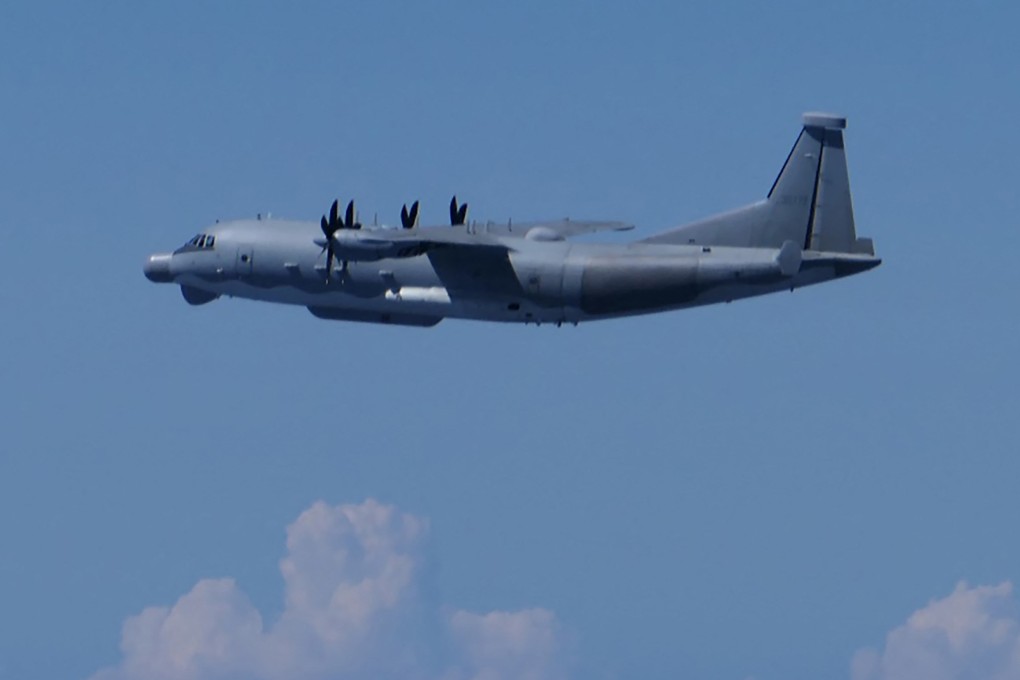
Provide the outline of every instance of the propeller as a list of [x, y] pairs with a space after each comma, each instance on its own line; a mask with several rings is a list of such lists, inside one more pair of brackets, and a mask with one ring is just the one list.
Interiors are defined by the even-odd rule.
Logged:
[[[329, 283], [335, 256], [333, 245], [333, 238], [338, 230], [345, 229], [359, 230], [362, 226], [355, 218], [355, 211], [353, 199], [347, 204], [345, 219], [340, 216], [339, 201], [335, 199], [331, 206], [328, 217], [324, 214], [321, 219], [320, 226], [326, 240], [324, 248], [326, 255], [326, 282]], [[342, 264], [342, 268], [346, 269], [346, 260]]]
[[450, 203], [450, 220], [452, 226], [465, 225], [467, 216], [468, 204], [459, 205], [455, 196], [453, 196]]
[[339, 204], [338, 200], [334, 200], [329, 212], [329, 218], [327, 219], [326, 215], [322, 215], [320, 226], [326, 240], [326, 244], [324, 248], [326, 252], [326, 282], [329, 282], [333, 264], [334, 256], [333, 243], [332, 239], [337, 230], [344, 226], [339, 217]]
[[412, 205], [409, 211], [406, 204], [402, 207], [401, 214], [401, 221], [403, 229], [411, 229], [417, 226], [419, 207], [419, 201], [416, 200]]

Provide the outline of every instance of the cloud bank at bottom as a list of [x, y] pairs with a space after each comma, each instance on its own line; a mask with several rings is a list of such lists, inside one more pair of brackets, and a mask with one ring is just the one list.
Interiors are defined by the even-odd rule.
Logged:
[[270, 626], [232, 579], [204, 579], [169, 607], [149, 607], [124, 622], [121, 641], [122, 659], [118, 665], [95, 673], [91, 680], [160, 680], [255, 679], [270, 680], [392, 678], [455, 680], [494, 680], [500, 678], [543, 680], [568, 676], [568, 636], [554, 614], [542, 608], [478, 613], [428, 605], [422, 595], [423, 547], [428, 535], [428, 521], [368, 499], [365, 503], [331, 506], [319, 501], [302, 513], [287, 529], [286, 554], [279, 564], [284, 582], [284, 610]]

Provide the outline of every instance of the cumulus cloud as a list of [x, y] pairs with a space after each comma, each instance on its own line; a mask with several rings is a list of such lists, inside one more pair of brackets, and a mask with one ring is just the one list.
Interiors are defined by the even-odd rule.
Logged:
[[287, 529], [286, 556], [279, 562], [284, 584], [284, 609], [277, 621], [269, 625], [232, 579], [205, 579], [169, 607], [150, 607], [125, 622], [122, 633], [120, 665], [97, 672], [92, 680], [217, 680], [250, 679], [271, 680], [393, 678], [457, 680], [550, 679], [567, 677], [566, 635], [554, 614], [541, 608], [477, 613], [428, 607], [420, 595], [423, 548], [428, 535], [428, 521], [368, 499], [363, 504], [332, 506], [318, 502], [304, 512]]
[[887, 634], [884, 650], [866, 649], [858, 651], [853, 660], [852, 680], [968, 680], [975, 677], [984, 680], [1015, 680], [1020, 677], [1020, 618], [1011, 583], [1005, 582], [996, 586], [969, 586], [962, 581], [949, 596], [932, 602], [909, 617], [905, 624]]
[[517, 678], [531, 680], [550, 677], [562, 677], [566, 676], [562, 651], [562, 631], [554, 615], [545, 609], [530, 609], [517, 612], [492, 612], [482, 615], [461, 611], [454, 612], [448, 623], [457, 657], [461, 659], [460, 667], [450, 670], [445, 680], [498, 680], [502, 678]]

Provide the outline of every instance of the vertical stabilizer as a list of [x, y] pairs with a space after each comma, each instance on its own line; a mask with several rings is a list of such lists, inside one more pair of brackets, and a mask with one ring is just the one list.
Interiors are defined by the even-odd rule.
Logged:
[[824, 137], [824, 129], [812, 126], [805, 126], [800, 133], [783, 166], [768, 193], [765, 224], [760, 226], [754, 236], [758, 242], [780, 244], [788, 240], [806, 246], [808, 227], [811, 219], [816, 181], [821, 162]]
[[[854, 252], [856, 236], [844, 143], [842, 131], [845, 127], [845, 119], [821, 120], [830, 124], [818, 129], [824, 136], [818, 173], [816, 178], [812, 209], [805, 249], [836, 252]], [[820, 116], [816, 114], [807, 114], [805, 118], [805, 126]]]
[[847, 120], [843, 117], [819, 113], [808, 113], [803, 116], [803, 129], [769, 194], [768, 236], [774, 241], [791, 240], [802, 244], [805, 250], [840, 252], [854, 252], [856, 238], [843, 136]]
[[843, 137], [847, 118], [824, 113], [806, 113], [803, 117], [803, 128], [770, 190], [766, 200], [740, 209], [718, 215], [650, 237], [646, 242], [716, 245], [747, 247], [781, 248], [787, 240], [801, 245], [804, 250], [869, 254], [874, 253], [870, 239], [858, 239], [856, 235]]

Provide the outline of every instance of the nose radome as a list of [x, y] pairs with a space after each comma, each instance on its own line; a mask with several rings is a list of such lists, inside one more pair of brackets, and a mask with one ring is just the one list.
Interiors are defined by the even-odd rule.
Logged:
[[144, 266], [144, 275], [151, 281], [157, 283], [169, 283], [173, 281], [170, 269], [172, 254], [157, 254], [149, 256]]

